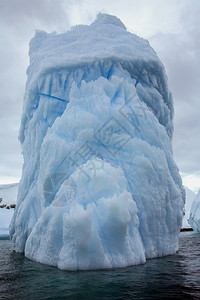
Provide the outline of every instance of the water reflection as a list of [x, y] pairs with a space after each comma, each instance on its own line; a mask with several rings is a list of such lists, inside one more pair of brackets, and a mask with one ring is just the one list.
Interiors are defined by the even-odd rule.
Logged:
[[85, 272], [86, 271], [72, 272], [61, 271], [55, 268], [35, 263], [27, 259], [21, 254], [15, 253], [12, 248], [10, 241], [0, 241], [0, 298], [12, 299], [16, 298], [23, 299], [122, 299], [198, 299], [200, 296], [200, 280], [199, 276], [200, 272], [200, 236], [197, 235], [191, 234], [182, 234], [180, 238], [180, 251], [176, 255], [170, 256], [164, 258], [149, 260], [146, 264], [122, 269], [103, 271], [102, 270]]

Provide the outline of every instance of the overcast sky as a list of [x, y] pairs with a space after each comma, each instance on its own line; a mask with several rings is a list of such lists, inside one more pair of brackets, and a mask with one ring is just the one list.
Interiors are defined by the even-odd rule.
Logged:
[[29, 63], [28, 52], [29, 42], [34, 34], [35, 29], [40, 29], [50, 32], [55, 31], [59, 33], [64, 32], [76, 24], [89, 24], [93, 22], [98, 12], [104, 12], [118, 16], [130, 31], [144, 38], [148, 39], [165, 66], [169, 81], [169, 86], [173, 94], [175, 110], [175, 130], [173, 139], [174, 157], [182, 176], [184, 184], [196, 192], [200, 186], [200, 65], [200, 0], [74, 0], [0, 0], [0, 124], [0, 183], [16, 182], [20, 180], [23, 161], [18, 136], [24, 91], [26, 80], [26, 69]]

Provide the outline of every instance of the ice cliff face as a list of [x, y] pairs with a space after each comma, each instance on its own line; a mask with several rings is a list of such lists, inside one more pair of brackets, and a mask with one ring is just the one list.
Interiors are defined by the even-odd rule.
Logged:
[[28, 76], [25, 94], [20, 133], [20, 139], [23, 148], [24, 162], [23, 171], [19, 190], [17, 208], [11, 224], [10, 231], [16, 251], [23, 252], [32, 260], [70, 270], [121, 267], [135, 264], [144, 263], [146, 259], [175, 253], [178, 249], [178, 234], [181, 226], [184, 194], [180, 177], [172, 156], [171, 140], [173, 129], [173, 108], [172, 97], [168, 90], [164, 68], [148, 42], [126, 31], [125, 27], [118, 18], [100, 13], [95, 22], [88, 26], [77, 26], [63, 34], [37, 32], [30, 44], [30, 65], [27, 72]]

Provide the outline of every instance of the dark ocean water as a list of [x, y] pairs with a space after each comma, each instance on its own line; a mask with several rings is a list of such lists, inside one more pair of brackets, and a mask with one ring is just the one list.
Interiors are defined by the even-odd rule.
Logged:
[[22, 254], [15, 253], [11, 242], [5, 239], [0, 241], [0, 299], [100, 299], [200, 299], [200, 235], [190, 232], [180, 234], [180, 250], [177, 254], [163, 258], [149, 260], [146, 264], [127, 268], [105, 271], [88, 271], [70, 272], [58, 270], [57, 268], [47, 266], [27, 260]]

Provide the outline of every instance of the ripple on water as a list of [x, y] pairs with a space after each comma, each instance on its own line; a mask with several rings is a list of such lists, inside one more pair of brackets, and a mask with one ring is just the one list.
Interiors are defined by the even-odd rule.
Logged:
[[14, 252], [12, 243], [8, 240], [0, 240], [0, 299], [175, 299], [200, 299], [200, 235], [190, 232], [180, 234], [180, 251], [174, 255], [156, 259], [149, 260], [143, 265], [113, 270], [109, 270], [69, 272], [30, 261], [21, 254]]

